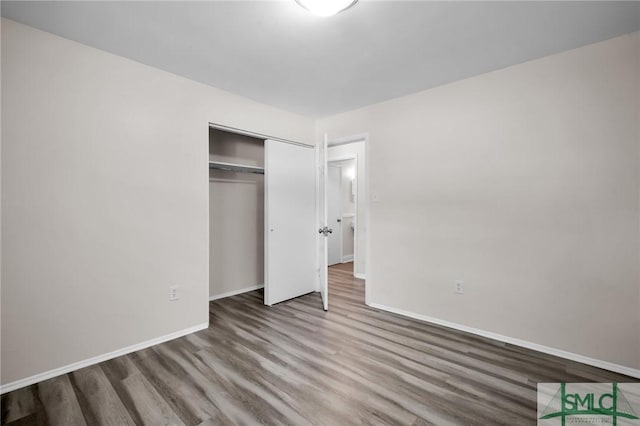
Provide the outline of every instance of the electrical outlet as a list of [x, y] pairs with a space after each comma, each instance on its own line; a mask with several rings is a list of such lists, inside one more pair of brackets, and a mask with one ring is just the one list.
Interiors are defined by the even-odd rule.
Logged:
[[456, 294], [464, 294], [464, 288], [463, 281], [461, 280], [456, 280], [455, 283], [455, 290], [454, 290]]
[[179, 287], [177, 286], [170, 286], [169, 289], [169, 299], [170, 301], [174, 301], [179, 300], [179, 291], [178, 293]]

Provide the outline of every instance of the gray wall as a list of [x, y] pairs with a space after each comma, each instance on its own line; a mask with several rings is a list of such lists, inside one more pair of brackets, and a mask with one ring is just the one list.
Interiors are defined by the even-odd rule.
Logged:
[[[634, 368], [640, 370], [640, 289], [639, 264], [640, 226], [639, 34], [635, 33], [321, 120], [317, 127], [318, 136], [328, 132], [330, 139], [369, 132], [369, 188], [379, 193], [379, 202], [370, 204], [370, 254], [367, 277], [374, 303]], [[454, 280], [464, 280], [465, 295], [454, 295]]]
[[[3, 19], [2, 24], [2, 285], [1, 318], [2, 385], [208, 323], [209, 286], [209, 188], [207, 176], [208, 122], [214, 122], [312, 144], [314, 124], [310, 119], [288, 113], [119, 57]], [[180, 285], [180, 300], [171, 303], [168, 299], [170, 285]]]

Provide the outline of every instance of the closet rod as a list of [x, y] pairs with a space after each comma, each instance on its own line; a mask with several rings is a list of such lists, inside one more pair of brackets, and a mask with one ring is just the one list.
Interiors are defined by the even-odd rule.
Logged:
[[307, 144], [290, 140], [279, 138], [274, 137], [263, 134], [257, 133], [236, 128], [228, 126], [218, 124], [210, 122], [208, 127], [232, 133], [239, 134], [260, 139], [267, 140], [267, 139], [282, 142], [304, 147], [311, 148], [315, 146]]
[[264, 174], [264, 168], [255, 166], [251, 166], [238, 164], [221, 162], [213, 161], [209, 161], [209, 169], [216, 169], [237, 172]]

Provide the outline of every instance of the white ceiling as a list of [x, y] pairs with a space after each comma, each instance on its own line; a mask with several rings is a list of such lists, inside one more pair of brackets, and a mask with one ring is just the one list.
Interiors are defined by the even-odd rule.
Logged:
[[347, 11], [330, 18], [314, 17], [291, 1], [163, 2], [1, 1], [2, 15], [25, 24], [283, 109], [315, 117], [342, 112], [631, 32], [640, 30], [640, 2], [478, 2], [362, 1]]

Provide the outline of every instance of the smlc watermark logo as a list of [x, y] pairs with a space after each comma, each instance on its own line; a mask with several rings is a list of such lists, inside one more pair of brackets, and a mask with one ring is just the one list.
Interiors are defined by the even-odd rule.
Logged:
[[631, 425], [640, 426], [640, 418], [637, 413], [640, 413], [640, 383], [540, 383], [538, 387], [538, 425], [560, 425], [564, 426], [568, 424], [594, 425], [609, 424], [614, 426]]

